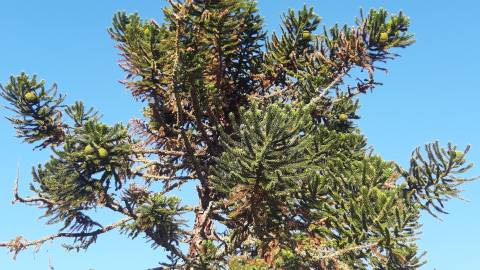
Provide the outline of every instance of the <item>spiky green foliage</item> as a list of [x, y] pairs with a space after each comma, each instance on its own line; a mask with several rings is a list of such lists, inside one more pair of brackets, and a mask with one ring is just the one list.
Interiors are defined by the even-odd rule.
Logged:
[[160, 245], [168, 246], [174, 244], [178, 244], [179, 240], [183, 233], [180, 227], [183, 225], [183, 221], [179, 216], [184, 213], [186, 209], [180, 205], [181, 200], [176, 197], [167, 197], [158, 193], [156, 194], [149, 194], [142, 200], [142, 204], [137, 208], [137, 217], [134, 223], [126, 225], [124, 229], [129, 235], [131, 237], [136, 237], [140, 234], [146, 232], [158, 238], [153, 241], [153, 246]]
[[[408, 169], [377, 156], [357, 126], [359, 97], [380, 84], [375, 77], [377, 71], [385, 70], [384, 63], [396, 57], [398, 50], [413, 44], [413, 36], [408, 30], [409, 18], [402, 14], [389, 14], [383, 9], [361, 12], [354, 25], [326, 27], [312, 8], [286, 12], [280, 32], [267, 37], [254, 0], [187, 1], [173, 2], [164, 10], [165, 22], [143, 21], [138, 14], [116, 13], [109, 33], [122, 53], [121, 66], [126, 73], [125, 85], [143, 106], [143, 119], [133, 119], [129, 128], [121, 124], [109, 126], [103, 123], [98, 113], [78, 102], [70, 106], [63, 105], [64, 96], [56, 96], [56, 85], [45, 91], [44, 83], [24, 74], [11, 78], [1, 93], [15, 114], [9, 118], [24, 142], [50, 146], [53, 154], [48, 162], [33, 169], [32, 197], [21, 197], [15, 188], [15, 200], [45, 208], [48, 222], [63, 224], [58, 234], [35, 241], [28, 241], [20, 237], [0, 245], [16, 253], [30, 246], [36, 246], [55, 238], [73, 238], [74, 242], [66, 248], [87, 248], [101, 235], [117, 227], [131, 239], [142, 235], [154, 246], [167, 250], [169, 261], [162, 264], [167, 269], [415, 269], [424, 263], [415, 242], [421, 227], [419, 219], [423, 210], [435, 216], [444, 213], [447, 200], [461, 196], [459, 185], [470, 180], [461, 176], [472, 166], [465, 161], [468, 148], [461, 150], [450, 144], [444, 149], [436, 142], [414, 151]], [[198, 205], [185, 205], [171, 192], [189, 182], [197, 183]], [[93, 210], [102, 207], [125, 217], [112, 224], [105, 226]], [[186, 218], [188, 212], [196, 216], [190, 229]]]
[[[357, 129], [346, 132], [331, 131], [321, 125], [315, 126], [315, 120], [310, 112], [311, 104], [292, 109], [290, 105], [282, 106], [274, 104], [261, 109], [254, 107], [242, 113], [242, 124], [236, 127], [233, 137], [225, 136], [225, 150], [216, 166], [213, 181], [216, 190], [226, 198], [222, 206], [225, 212], [225, 223], [230, 229], [230, 241], [236, 248], [248, 253], [264, 253], [277, 267], [312, 268], [322, 265], [326, 268], [343, 266], [349, 269], [367, 269], [371, 266], [390, 269], [410, 269], [419, 267], [421, 262], [414, 242], [418, 228], [419, 209], [426, 209], [430, 212], [431, 207], [442, 213], [444, 200], [458, 195], [457, 186], [466, 180], [455, 177], [469, 168], [456, 155], [455, 147], [450, 145], [447, 150], [439, 148], [438, 143], [426, 145], [427, 162], [417, 149], [411, 161], [411, 168], [407, 171], [368, 153], [364, 139]], [[286, 262], [284, 257], [285, 253], [292, 254]], [[330, 256], [339, 251], [338, 256]]]
[[215, 167], [212, 182], [218, 195], [229, 199], [225, 202], [226, 213], [230, 219], [228, 226], [232, 229], [232, 237], [238, 242], [237, 237], [245, 237], [251, 234], [257, 238], [267, 238], [276, 237], [270, 234], [278, 230], [282, 231], [286, 220], [294, 214], [290, 212], [295, 202], [291, 199], [291, 195], [299, 191], [302, 187], [302, 179], [309, 179], [314, 162], [308, 158], [307, 146], [313, 142], [309, 134], [312, 124], [309, 120], [309, 110], [295, 109], [288, 106], [282, 109], [278, 104], [273, 104], [262, 110], [254, 107], [250, 110], [242, 112], [243, 123], [234, 127], [235, 140], [225, 135], [224, 152]]
[[11, 107], [9, 107], [17, 116], [8, 118], [14, 125], [17, 131], [17, 135], [26, 142], [33, 143], [43, 141], [40, 147], [45, 147], [62, 139], [63, 135], [63, 128], [59, 112], [59, 108], [64, 99], [61, 95], [57, 97], [57, 87], [54, 83], [50, 89], [46, 89], [44, 81], [37, 82], [36, 76], [29, 78], [24, 72], [16, 77], [11, 76], [9, 84], [4, 87], [0, 86], [2, 91], [0, 94], [4, 99], [10, 103]]

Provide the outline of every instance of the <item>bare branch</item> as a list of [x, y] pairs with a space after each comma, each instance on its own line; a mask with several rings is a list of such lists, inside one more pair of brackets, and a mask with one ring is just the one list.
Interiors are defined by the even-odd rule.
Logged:
[[186, 153], [182, 151], [174, 151], [158, 149], [142, 149], [144, 148], [138, 149], [138, 148], [133, 150], [134, 153], [143, 154], [157, 154], [161, 155], [174, 156], [182, 157], [187, 154]]
[[318, 101], [326, 95], [330, 89], [340, 82], [343, 77], [348, 73], [349, 69], [346, 70], [346, 71], [339, 73], [335, 79], [328, 85], [324, 88], [322, 89], [318, 89], [319, 95], [313, 99], [312, 100], [311, 102], [314, 103], [318, 102]]
[[320, 257], [321, 260], [331, 260], [338, 257], [348, 253], [364, 249], [370, 249], [376, 247], [378, 244], [378, 242], [374, 242], [374, 243], [359, 245], [354, 246], [339, 250], [330, 253]]
[[52, 201], [44, 198], [38, 197], [22, 197], [20, 196], [18, 191], [19, 173], [19, 168], [17, 168], [17, 174], [14, 185], [13, 192], [14, 199], [12, 200], [12, 204], [14, 204], [17, 202], [19, 202], [27, 204], [34, 204], [43, 206], [44, 205], [52, 205], [56, 204]]
[[49, 235], [40, 239], [30, 241], [26, 239], [21, 236], [17, 236], [17, 237], [8, 242], [0, 242], [0, 247], [4, 247], [9, 248], [12, 253], [14, 253], [14, 259], [18, 254], [19, 252], [26, 249], [30, 247], [34, 247], [37, 249], [46, 242], [52, 240], [59, 238], [77, 238], [92, 237], [96, 237], [101, 234], [108, 232], [122, 225], [131, 220], [132, 218], [128, 217], [94, 231], [89, 232], [73, 233], [60, 232], [55, 234]]
[[159, 175], [146, 173], [140, 172], [136, 172], [135, 175], [146, 178], [148, 178], [160, 180], [190, 180], [197, 179], [197, 177], [193, 176], [194, 175], [182, 176], [177, 176], [179, 175], [171, 176]]

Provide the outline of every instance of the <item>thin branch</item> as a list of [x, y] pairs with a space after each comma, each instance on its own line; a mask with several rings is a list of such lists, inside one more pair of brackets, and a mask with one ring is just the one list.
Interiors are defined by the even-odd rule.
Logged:
[[318, 92], [320, 92], [318, 96], [316, 98], [312, 99], [313, 104], [314, 103], [318, 101], [326, 95], [330, 89], [340, 82], [343, 77], [347, 74], [350, 69], [351, 68], [349, 68], [344, 71], [338, 74], [336, 78], [328, 85], [323, 89], [319, 89]]
[[145, 178], [161, 180], [165, 180], [169, 181], [174, 180], [189, 180], [198, 179], [198, 178], [192, 175], [184, 176], [179, 176], [177, 175], [173, 176], [159, 175], [147, 173], [139, 172], [138, 172], [134, 174], [137, 176], [139, 176]]
[[332, 252], [326, 255], [320, 257], [320, 260], [330, 260], [336, 258], [345, 254], [348, 253], [364, 249], [369, 249], [373, 248], [377, 246], [379, 242], [376, 242], [372, 243], [354, 246]]
[[174, 151], [158, 149], [145, 149], [141, 148], [143, 149], [134, 149], [133, 151], [134, 153], [143, 154], [157, 154], [169, 156], [175, 156], [182, 157], [187, 154], [186, 153], [182, 151]]
[[13, 192], [14, 199], [12, 200], [12, 204], [19, 202], [27, 204], [37, 204], [52, 205], [56, 203], [52, 201], [44, 198], [38, 197], [22, 197], [20, 196], [18, 191], [19, 175], [19, 169], [17, 166], [17, 173], [14, 185]]
[[10, 249], [10, 251], [14, 253], [14, 258], [21, 251], [28, 248], [33, 246], [38, 248], [46, 242], [52, 240], [59, 238], [76, 238], [95, 237], [99, 235], [110, 231], [118, 227], [131, 220], [131, 218], [129, 217], [120, 220], [107, 226], [101, 228], [94, 231], [89, 232], [71, 233], [62, 232], [46, 236], [40, 239], [30, 241], [25, 239], [21, 236], [18, 236], [14, 239], [8, 242], [0, 242], [0, 247], [5, 247]]
[[171, 191], [176, 188], [178, 188], [188, 181], [191, 180], [196, 179], [198, 178], [193, 177], [192, 178], [184, 179], [177, 179], [180, 180], [172, 184], [169, 184], [165, 185], [161, 193], [164, 194], [165, 194]]

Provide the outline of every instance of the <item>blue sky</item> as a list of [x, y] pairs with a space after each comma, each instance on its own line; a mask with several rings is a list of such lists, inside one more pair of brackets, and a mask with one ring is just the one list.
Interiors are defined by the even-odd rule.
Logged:
[[[321, 15], [325, 24], [342, 23], [352, 24], [360, 8], [384, 7], [393, 13], [403, 9], [412, 20], [411, 31], [416, 34], [417, 44], [401, 52], [402, 57], [388, 64], [389, 74], [380, 76], [385, 85], [360, 100], [362, 104], [360, 126], [377, 152], [387, 159], [406, 164], [411, 152], [416, 146], [436, 140], [445, 144], [451, 141], [461, 146], [474, 145], [468, 159], [479, 164], [480, 152], [479, 124], [480, 110], [478, 102], [480, 98], [478, 69], [480, 36], [479, 27], [480, 2], [474, 0], [440, 1], [381, 1], [353, 0], [349, 1], [327, 0], [306, 1], [288, 0], [273, 1], [259, 0], [259, 6], [269, 31], [278, 29], [280, 15], [290, 7], [299, 9], [304, 3], [314, 6], [317, 13]], [[31, 74], [37, 74], [49, 83], [57, 82], [60, 90], [67, 94], [69, 103], [80, 99], [102, 111], [106, 122], [125, 122], [133, 116], [139, 116], [139, 104], [135, 104], [126, 90], [117, 82], [124, 77], [117, 65], [118, 53], [105, 30], [110, 26], [112, 14], [119, 10], [138, 11], [143, 18], [161, 19], [161, 8], [166, 1], [156, 0], [48, 1], [6, 0], [0, 2], [0, 83], [5, 84], [9, 76], [24, 71]], [[132, 241], [115, 232], [101, 237], [88, 251], [65, 253], [57, 241], [46, 245], [39, 252], [25, 251], [14, 262], [6, 250], [0, 250], [0, 270], [48, 269], [49, 259], [57, 270], [73, 270], [144, 269], [155, 266], [162, 257], [162, 250], [154, 250], [140, 238]], [[427, 258], [429, 262], [423, 269], [477, 269], [480, 219], [480, 181], [466, 185], [464, 197], [471, 202], [452, 201], [446, 208], [450, 213], [442, 222], [425, 215], [423, 233], [419, 242], [421, 248], [428, 251]], [[20, 233], [29, 238], [35, 238], [54, 231], [54, 227], [44, 225], [44, 221], [36, 219], [42, 213], [34, 208], [21, 205], [11, 205], [11, 191], [18, 163], [20, 165], [22, 190], [26, 192], [29, 179], [28, 174], [32, 166], [48, 157], [48, 152], [33, 152], [28, 145], [22, 144], [14, 136], [14, 130], [4, 118], [5, 110], [0, 111], [0, 241], [7, 240]], [[469, 175], [480, 175], [480, 169], [474, 168]], [[183, 195], [192, 196], [192, 192], [185, 190]], [[106, 213], [100, 213], [107, 219], [113, 218]]]

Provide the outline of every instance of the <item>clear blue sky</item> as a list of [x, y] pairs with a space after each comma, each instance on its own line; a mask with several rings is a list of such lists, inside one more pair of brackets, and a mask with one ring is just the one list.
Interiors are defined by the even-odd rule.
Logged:
[[[384, 158], [406, 164], [412, 150], [418, 145], [438, 139], [444, 143], [451, 141], [463, 146], [473, 144], [469, 159], [480, 164], [479, 118], [480, 82], [478, 72], [480, 35], [479, 26], [480, 2], [475, 0], [439, 1], [406, 0], [402, 1], [332, 0], [301, 1], [295, 0], [270, 1], [260, 0], [260, 9], [269, 30], [277, 29], [281, 13], [290, 7], [299, 8], [305, 3], [314, 6], [327, 25], [334, 23], [352, 23], [360, 8], [384, 7], [393, 12], [403, 9], [412, 20], [412, 31], [416, 34], [417, 44], [401, 52], [402, 57], [389, 64], [389, 74], [382, 77], [385, 85], [362, 99], [361, 119], [359, 124], [369, 141]], [[119, 10], [138, 11], [143, 18], [154, 18], [161, 20], [161, 8], [166, 1], [156, 0], [48, 1], [6, 0], [0, 2], [0, 83], [5, 84], [9, 75], [24, 72], [38, 75], [49, 82], [57, 82], [61, 91], [68, 95], [67, 103], [79, 99], [102, 110], [105, 120], [110, 123], [127, 121], [130, 117], [139, 115], [138, 106], [117, 81], [124, 77], [117, 65], [118, 54], [106, 31], [114, 12]], [[144, 269], [155, 266], [162, 257], [162, 250], [154, 250], [140, 238], [132, 241], [116, 233], [110, 233], [99, 238], [97, 243], [86, 252], [65, 253], [58, 242], [47, 244], [40, 252], [24, 251], [14, 262], [5, 250], [0, 250], [0, 270], [48, 269], [49, 257], [57, 270], [104, 270], [115, 269], [119, 270]], [[465, 186], [468, 203], [453, 201], [446, 207], [451, 213], [441, 222], [424, 215], [425, 225], [419, 243], [421, 248], [428, 251], [428, 264], [422, 269], [478, 269], [480, 234], [476, 233], [480, 225], [480, 181]], [[26, 192], [31, 166], [44, 160], [49, 153], [32, 151], [28, 145], [22, 144], [14, 136], [14, 130], [3, 117], [7, 114], [1, 109], [0, 130], [0, 241], [7, 240], [20, 233], [29, 238], [36, 238], [55, 229], [36, 219], [42, 213], [33, 207], [10, 204], [17, 163], [20, 163], [22, 191]], [[480, 175], [480, 170], [476, 167], [470, 175]], [[189, 191], [183, 191], [186, 196], [194, 195]], [[105, 220], [114, 218], [105, 213]]]

